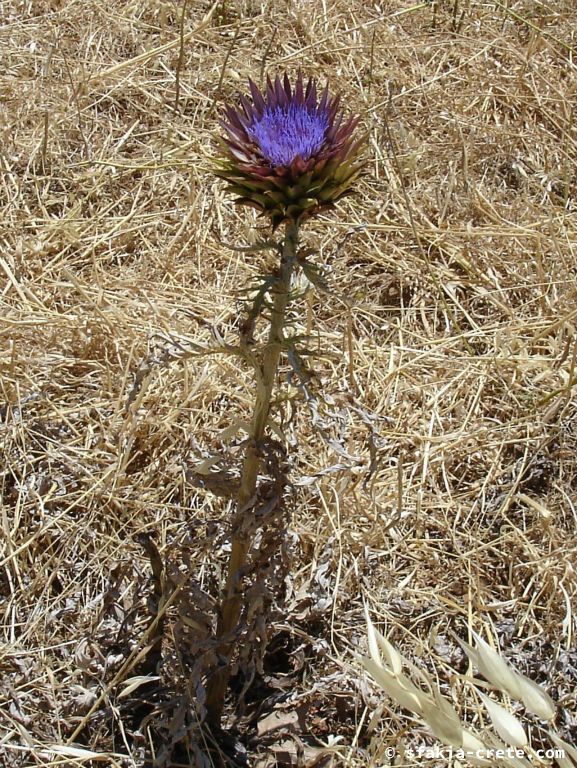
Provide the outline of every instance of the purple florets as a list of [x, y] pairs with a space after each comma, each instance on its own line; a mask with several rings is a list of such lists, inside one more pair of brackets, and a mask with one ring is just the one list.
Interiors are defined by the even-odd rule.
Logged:
[[353, 133], [360, 119], [356, 115], [345, 119], [338, 95], [331, 97], [327, 85], [318, 95], [316, 81], [311, 78], [306, 84], [300, 71], [292, 85], [287, 74], [266, 79], [266, 85], [262, 90], [249, 78], [250, 96], [239, 95], [240, 106], [225, 104], [220, 122], [225, 134], [221, 140], [221, 158], [215, 170], [228, 184], [229, 191], [237, 196], [236, 203], [253, 206], [269, 216], [274, 229], [283, 221], [301, 221], [330, 206], [348, 192], [365, 163], [362, 153], [366, 142], [365, 137], [355, 139]]
[[329, 121], [327, 110], [318, 111], [309, 109], [303, 104], [293, 103], [284, 107], [278, 106], [273, 108], [266, 106], [261, 117], [245, 130], [258, 145], [265, 159], [275, 166], [289, 166], [298, 155], [305, 161], [317, 153], [324, 141]]

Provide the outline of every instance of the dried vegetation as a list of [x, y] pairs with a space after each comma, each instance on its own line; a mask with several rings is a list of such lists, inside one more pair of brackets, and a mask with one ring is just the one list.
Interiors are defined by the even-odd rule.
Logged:
[[[348, 2], [344, 0], [108, 0], [10, 0], [0, 3], [0, 198], [1, 574], [2, 624], [0, 750], [4, 766], [149, 765], [155, 753], [163, 766], [201, 764], [209, 752], [193, 719], [202, 716], [202, 671], [194, 645], [207, 638], [225, 556], [230, 484], [242, 436], [224, 432], [250, 413], [251, 370], [234, 355], [203, 355], [202, 348], [236, 344], [243, 287], [271, 265], [269, 253], [240, 254], [225, 245], [255, 242], [253, 212], [234, 210], [209, 170], [220, 104], [265, 72], [302, 69], [341, 90], [370, 133], [370, 162], [357, 194], [307, 227], [306, 241], [329, 271], [331, 294], [313, 293], [295, 305], [295, 331], [315, 334], [314, 407], [303, 402], [294, 376], [284, 381], [282, 413], [292, 488], [284, 559], [272, 560], [264, 588], [256, 577], [246, 637], [271, 641], [268, 654], [240, 660], [238, 677], [257, 675], [233, 726], [253, 765], [304, 764], [383, 765], [383, 744], [432, 743], [424, 730], [394, 706], [371, 720], [380, 697], [354, 657], [366, 647], [362, 596], [371, 604], [374, 619], [414, 663], [428, 666], [465, 718], [474, 719], [451, 684], [448, 666], [465, 672], [466, 658], [450, 633], [488, 632], [519, 671], [541, 683], [559, 704], [556, 727], [568, 742], [577, 740], [575, 650], [577, 421], [576, 27], [574, 1]], [[174, 587], [163, 608], [163, 583]], [[156, 667], [161, 629], [163, 665]]]

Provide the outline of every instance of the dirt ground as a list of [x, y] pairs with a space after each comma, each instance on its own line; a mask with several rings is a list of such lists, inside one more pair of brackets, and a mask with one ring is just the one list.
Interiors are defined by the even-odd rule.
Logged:
[[[423, 723], [385, 696], [358, 661], [367, 648], [363, 600], [376, 624], [414, 664], [432, 677], [472, 729], [490, 729], [469, 684], [467, 660], [454, 637], [481, 633], [521, 672], [543, 686], [557, 704], [554, 731], [569, 744], [577, 742], [576, 560], [577, 422], [577, 14], [573, 0], [442, 0], [412, 3], [401, 0], [7, 0], [0, 3], [0, 607], [0, 761], [8, 768], [35, 766], [309, 766], [460, 765], [455, 757], [403, 757], [405, 747], [437, 743]], [[313, 398], [307, 401], [289, 360], [283, 360], [276, 413], [287, 490], [270, 548], [255, 548], [245, 619], [244, 651], [237, 661], [222, 736], [214, 742], [202, 723], [204, 684], [228, 549], [232, 482], [238, 471], [255, 386], [249, 366], [221, 349], [236, 345], [248, 287], [274, 266], [274, 253], [236, 251], [269, 235], [264, 219], [235, 206], [212, 171], [220, 109], [247, 90], [247, 79], [300, 70], [342, 95], [346, 110], [359, 114], [368, 138], [366, 171], [352, 195], [304, 226], [302, 239], [330, 283], [326, 294], [303, 282], [291, 309], [293, 332], [310, 338]], [[504, 703], [527, 725], [534, 749], [545, 743], [546, 726], [508, 700]]]

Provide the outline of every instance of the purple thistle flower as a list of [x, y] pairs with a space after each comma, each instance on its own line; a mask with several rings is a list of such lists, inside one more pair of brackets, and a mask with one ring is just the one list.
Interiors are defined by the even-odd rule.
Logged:
[[273, 108], [266, 107], [261, 118], [247, 128], [247, 133], [260, 148], [263, 157], [275, 166], [289, 166], [296, 157], [300, 156], [303, 160], [307, 160], [319, 150], [323, 143], [328, 125], [328, 118], [326, 112], [318, 114], [302, 105], [292, 103], [286, 108], [277, 107]]
[[344, 118], [343, 112], [339, 110], [340, 96], [329, 98], [328, 86], [317, 99], [316, 81], [310, 79], [305, 88], [300, 71], [293, 90], [286, 73], [282, 83], [278, 75], [273, 83], [268, 77], [266, 91], [262, 94], [255, 84], [249, 80], [252, 102], [242, 95], [239, 109], [228, 105], [224, 109], [225, 120], [219, 121], [226, 134], [221, 141], [222, 156], [216, 174], [228, 182], [228, 190], [237, 195], [237, 203], [251, 205], [270, 217], [275, 228], [284, 220], [301, 220], [332, 204], [349, 191], [363, 164], [360, 154], [365, 143], [365, 136], [355, 141], [353, 136], [359, 117]]

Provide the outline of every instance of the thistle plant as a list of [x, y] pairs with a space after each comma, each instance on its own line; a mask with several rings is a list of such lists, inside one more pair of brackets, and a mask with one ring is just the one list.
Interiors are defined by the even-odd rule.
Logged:
[[[240, 107], [226, 106], [221, 124], [225, 134], [220, 140], [220, 156], [215, 173], [227, 182], [227, 190], [235, 195], [237, 204], [253, 206], [268, 218], [273, 230], [284, 224], [284, 239], [276, 245], [280, 259], [271, 275], [265, 277], [259, 297], [266, 293], [269, 311], [268, 339], [257, 362], [257, 387], [249, 435], [246, 445], [232, 528], [231, 552], [217, 627], [217, 648], [220, 664], [208, 681], [206, 702], [208, 719], [214, 727], [220, 724], [243, 603], [242, 588], [243, 571], [251, 545], [249, 518], [255, 514], [255, 500], [272, 397], [280, 359], [289, 342], [285, 335], [287, 309], [291, 296], [291, 282], [298, 267], [306, 268], [306, 262], [298, 247], [300, 225], [307, 219], [332, 205], [350, 190], [363, 165], [362, 151], [366, 138], [354, 136], [359, 117], [346, 117], [340, 107], [340, 96], [331, 97], [327, 86], [319, 95], [314, 78], [305, 83], [300, 72], [293, 87], [286, 73], [283, 79], [268, 80], [263, 92], [250, 80], [250, 97], [240, 95]], [[254, 303], [251, 315], [253, 321], [267, 302]]]

